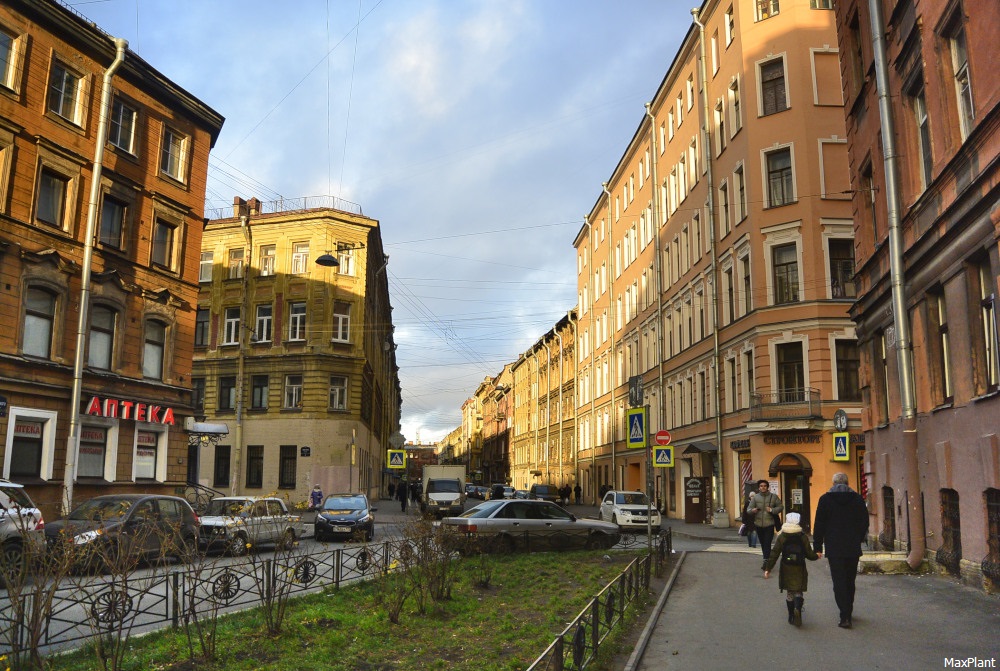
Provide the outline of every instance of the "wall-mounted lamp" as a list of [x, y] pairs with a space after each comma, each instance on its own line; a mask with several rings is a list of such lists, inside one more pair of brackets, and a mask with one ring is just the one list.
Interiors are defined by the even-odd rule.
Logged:
[[315, 263], [320, 266], [327, 267], [338, 267], [340, 264], [337, 258], [328, 251], [320, 256], [315, 260]]

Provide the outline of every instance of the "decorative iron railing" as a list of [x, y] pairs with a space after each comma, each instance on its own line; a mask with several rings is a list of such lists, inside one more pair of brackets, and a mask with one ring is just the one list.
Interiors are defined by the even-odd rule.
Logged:
[[810, 388], [797, 388], [777, 392], [755, 393], [751, 395], [750, 412], [750, 421], [757, 421], [812, 418], [822, 418], [822, 398], [818, 389]]

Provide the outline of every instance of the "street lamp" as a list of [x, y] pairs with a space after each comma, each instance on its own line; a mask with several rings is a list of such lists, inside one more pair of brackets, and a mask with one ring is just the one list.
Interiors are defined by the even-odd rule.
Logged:
[[320, 266], [327, 267], [339, 267], [340, 264], [337, 258], [328, 251], [320, 256], [315, 260], [315, 263]]

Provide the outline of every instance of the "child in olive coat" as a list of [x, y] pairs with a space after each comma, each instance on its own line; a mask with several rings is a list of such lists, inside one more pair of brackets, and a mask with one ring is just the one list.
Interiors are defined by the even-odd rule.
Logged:
[[811, 540], [800, 526], [800, 517], [798, 513], [791, 512], [787, 514], [770, 556], [765, 565], [764, 578], [768, 580], [772, 568], [780, 559], [781, 563], [779, 570], [779, 590], [786, 591], [786, 604], [788, 612], [788, 623], [801, 627], [801, 613], [804, 603], [804, 593], [807, 589], [808, 575], [805, 560], [815, 561], [822, 555], [814, 551]]

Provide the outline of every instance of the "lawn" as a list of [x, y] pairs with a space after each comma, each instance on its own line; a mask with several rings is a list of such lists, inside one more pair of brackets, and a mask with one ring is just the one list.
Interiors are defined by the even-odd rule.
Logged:
[[[216, 636], [217, 648], [214, 660], [202, 660], [197, 642], [189, 643], [183, 629], [168, 630], [130, 640], [123, 669], [150, 671], [226, 671], [266, 669], [280, 671], [332, 670], [411, 671], [511, 671], [527, 667], [606, 584], [618, 575], [637, 554], [632, 552], [583, 551], [579, 552], [521, 554], [490, 558], [492, 574], [487, 587], [481, 586], [483, 573], [482, 558], [463, 559], [450, 599], [426, 603], [423, 615], [413, 599], [405, 601], [397, 624], [391, 623], [384, 607], [386, 592], [373, 583], [362, 583], [290, 600], [281, 634], [269, 635], [260, 611], [252, 610], [220, 618]], [[53, 670], [88, 671], [102, 668], [91, 646], [51, 660]], [[609, 659], [614, 647], [609, 645], [603, 656]], [[593, 669], [612, 668], [596, 664]]]

